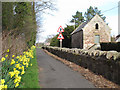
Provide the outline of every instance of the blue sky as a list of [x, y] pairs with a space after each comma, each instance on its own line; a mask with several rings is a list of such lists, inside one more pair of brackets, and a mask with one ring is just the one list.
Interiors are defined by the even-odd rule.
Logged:
[[[48, 35], [56, 35], [57, 33], [57, 28], [58, 30], [59, 26], [66, 27], [66, 25], [71, 25], [71, 23], [69, 22], [72, 18], [72, 15], [75, 15], [76, 11], [84, 12], [82, 13], [84, 14], [90, 6], [97, 7], [98, 7], [99, 11], [100, 9], [103, 15], [104, 14], [105, 17], [106, 15], [106, 23], [108, 23], [110, 28], [112, 29], [111, 34], [112, 35], [117, 35], [118, 33], [118, 8], [114, 8], [113, 10], [107, 11], [105, 10], [108, 10], [114, 7], [117, 7], [118, 5], [119, 0], [55, 0], [57, 11], [53, 11], [49, 12], [53, 15], [47, 14], [42, 14], [43, 20], [42, 25], [44, 25], [40, 28], [38, 29], [44, 31], [44, 32], [37, 34], [38, 37], [37, 42], [44, 42]], [[107, 12], [104, 12], [105, 11]]]

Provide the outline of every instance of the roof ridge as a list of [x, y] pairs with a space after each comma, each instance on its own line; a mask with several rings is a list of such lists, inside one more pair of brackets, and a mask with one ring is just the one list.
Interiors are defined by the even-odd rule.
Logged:
[[[87, 25], [96, 15], [100, 16], [97, 14], [95, 14], [91, 19], [86, 21], [86, 22], [81, 23], [71, 34], [71, 35], [79, 31], [84, 27], [85, 27], [86, 23]], [[79, 29], [79, 30], [78, 31], [78, 29]]]

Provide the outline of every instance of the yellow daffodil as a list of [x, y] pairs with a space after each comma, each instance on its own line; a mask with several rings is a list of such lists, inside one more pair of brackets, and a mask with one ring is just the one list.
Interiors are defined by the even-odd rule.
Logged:
[[13, 75], [14, 77], [14, 72], [9, 72], [9, 73], [12, 79]]
[[13, 68], [14, 72], [16, 69], [17, 68]]
[[32, 66], [32, 64], [29, 65]]
[[21, 80], [21, 76], [18, 76], [17, 79], [19, 83]]
[[20, 69], [22, 69], [22, 67], [17, 68]]
[[31, 58], [27, 58], [27, 62], [29, 63], [30, 59]]
[[24, 66], [22, 66], [22, 69], [24, 69]]
[[20, 64], [16, 64], [16, 66], [14, 67], [19, 68], [20, 66]]
[[18, 76], [18, 74], [15, 74], [15, 78], [19, 77]]
[[18, 80], [16, 79], [15, 78], [14, 83], [17, 83]]
[[1, 60], [2, 62], [6, 60], [5, 59], [3, 56]]
[[15, 74], [19, 74], [21, 72], [17, 70], [14, 71]]
[[25, 72], [24, 69], [21, 73], [22, 76]]
[[7, 49], [7, 52], [9, 52], [9, 49]]
[[4, 87], [4, 85], [0, 85], [0, 90], [2, 90]]
[[7, 85], [4, 85], [5, 90], [7, 87]]
[[21, 57], [19, 56], [15, 57], [18, 59]]
[[22, 62], [24, 60], [22, 58], [18, 61]]
[[9, 55], [4, 56], [7, 58], [8, 56]]
[[12, 55], [13, 59], [15, 56], [16, 55]]
[[19, 56], [22, 57], [22, 55]]
[[24, 65], [25, 65], [24, 61], [23, 64]]
[[19, 85], [19, 83], [16, 83], [15, 87], [18, 87]]
[[28, 65], [25, 66], [28, 67]]
[[15, 64], [15, 62], [13, 58], [11, 61], [11, 65]]
[[3, 84], [5, 83], [5, 80], [3, 79], [1, 79], [0, 83]]
[[32, 50], [36, 48], [34, 45], [31, 47]]

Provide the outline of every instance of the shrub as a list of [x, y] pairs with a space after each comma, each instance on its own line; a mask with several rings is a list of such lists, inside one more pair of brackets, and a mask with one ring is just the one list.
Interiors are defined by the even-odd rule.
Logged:
[[120, 52], [120, 42], [115, 43], [111, 42], [109, 43], [100, 43], [101, 47], [102, 52], [103, 51], [107, 51], [114, 50]]

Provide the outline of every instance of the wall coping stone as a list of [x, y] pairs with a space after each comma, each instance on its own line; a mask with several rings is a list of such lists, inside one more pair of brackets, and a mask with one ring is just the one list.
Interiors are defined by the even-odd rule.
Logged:
[[71, 49], [67, 48], [54, 47], [50, 46], [44, 46], [44, 48], [52, 49], [62, 51], [62, 52], [66, 52], [78, 55], [85, 55], [93, 57], [103, 57], [108, 59], [111, 60], [111, 59], [115, 61], [118, 60], [120, 61], [120, 52], [114, 51], [107, 51], [93, 50], [80, 49], [74, 48]]

